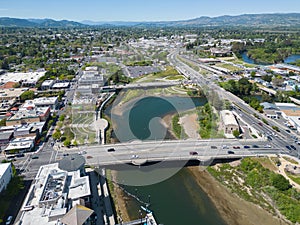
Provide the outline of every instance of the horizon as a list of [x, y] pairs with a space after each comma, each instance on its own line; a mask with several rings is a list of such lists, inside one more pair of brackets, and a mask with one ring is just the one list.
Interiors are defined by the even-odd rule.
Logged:
[[[45, 20], [64, 21], [69, 21], [81, 23], [86, 22], [92, 22], [97, 23], [97, 22], [101, 23], [108, 22], [120, 22], [129, 23], [142, 22], [140, 23], [146, 22], [144, 23], [151, 22], [172, 22], [176, 20], [168, 20], [148, 21], [139, 21], [119, 20], [104, 20], [100, 21], [85, 19], [79, 21], [68, 19], [58, 19], [45, 17], [43, 18], [37, 18], [33, 17], [27, 18], [16, 17], [4, 16], [0, 16], [0, 18], [22, 19], [29, 20]], [[233, 15], [223, 14], [225, 15], [211, 16], [202, 16], [202, 15], [197, 17], [185, 19], [180, 19], [176, 21], [180, 21], [191, 20], [204, 17], [211, 18], [215, 18], [227, 16], [232, 17], [247, 15], [270, 15], [283, 14], [281, 15], [290, 14], [299, 14], [300, 16], [300, 12], [287, 12], [289, 13], [283, 12], [276, 12], [272, 13], [248, 13]]]
[[0, 0], [0, 17], [6, 17], [22, 19], [42, 19], [65, 20], [80, 22], [84, 21], [101, 22], [151, 22], [188, 20], [203, 17], [235, 16], [247, 14], [278, 14], [297, 13], [300, 9], [300, 5], [295, 7], [294, 0], [280, 1], [282, 0], [264, 1], [254, 0], [250, 2], [246, 2], [237, 0], [227, 0], [229, 1], [217, 0], [212, 1], [206, 0], [199, 2], [192, 0], [167, 0], [163, 1], [157, 0], [153, 0], [150, 2], [141, 2], [137, 0], [128, 0], [125, 2], [121, 0], [107, 1], [96, 0], [87, 0], [83, 2], [79, 0], [63, 0], [65, 1], [55, 0], [49, 1], [43, 0], [39, 1], [33, 0]]

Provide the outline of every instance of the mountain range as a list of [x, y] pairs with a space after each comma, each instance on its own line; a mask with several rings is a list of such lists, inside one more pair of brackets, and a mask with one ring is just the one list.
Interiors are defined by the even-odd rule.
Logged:
[[235, 16], [228, 16], [228, 15], [216, 17], [201, 17], [189, 20], [171, 21], [149, 22], [136, 22], [114, 21], [100, 22], [90, 21], [86, 20], [81, 22], [77, 22], [66, 20], [61, 20], [59, 21], [51, 19], [23, 19], [4, 17], [0, 17], [0, 27], [45, 27], [43, 28], [52, 27], [75, 27], [100, 26], [140, 26], [163, 27], [184, 27], [188, 26], [193, 27], [214, 27], [229, 26], [252, 27], [300, 27], [300, 13], [288, 13], [284, 14], [278, 13], [273, 14], [247, 14]]

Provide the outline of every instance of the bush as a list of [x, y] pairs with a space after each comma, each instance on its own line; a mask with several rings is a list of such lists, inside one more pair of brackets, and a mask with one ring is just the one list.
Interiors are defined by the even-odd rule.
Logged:
[[285, 191], [289, 189], [290, 187], [291, 189], [291, 186], [289, 182], [284, 176], [280, 174], [275, 174], [277, 175], [273, 175], [271, 179], [272, 183], [272, 185], [276, 188], [281, 191]]

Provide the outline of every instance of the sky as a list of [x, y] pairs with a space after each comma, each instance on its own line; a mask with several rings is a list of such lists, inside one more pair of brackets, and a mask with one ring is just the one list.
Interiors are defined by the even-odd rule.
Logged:
[[76, 21], [90, 20], [95, 21], [171, 21], [191, 19], [203, 16], [208, 16], [212, 17], [224, 15], [235, 15], [255, 13], [281, 13], [300, 12], [300, 0], [0, 0], [0, 17], [29, 18], [49, 18], [57, 20], [66, 19]]

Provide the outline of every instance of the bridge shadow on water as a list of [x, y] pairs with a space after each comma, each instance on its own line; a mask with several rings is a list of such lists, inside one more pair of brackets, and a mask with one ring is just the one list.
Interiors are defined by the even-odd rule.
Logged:
[[114, 170], [118, 171], [127, 170], [138, 170], [144, 172], [160, 169], [165, 168], [181, 168], [185, 167], [206, 166], [212, 166], [221, 163], [228, 163], [241, 159], [241, 157], [235, 157], [237, 158], [219, 159], [215, 159], [203, 161], [199, 161], [198, 159], [193, 159], [186, 161], [188, 162], [183, 162], [179, 160], [173, 161], [156, 161], [148, 162], [144, 164], [140, 165], [135, 165], [131, 163], [115, 165], [105, 166], [105, 168]]

